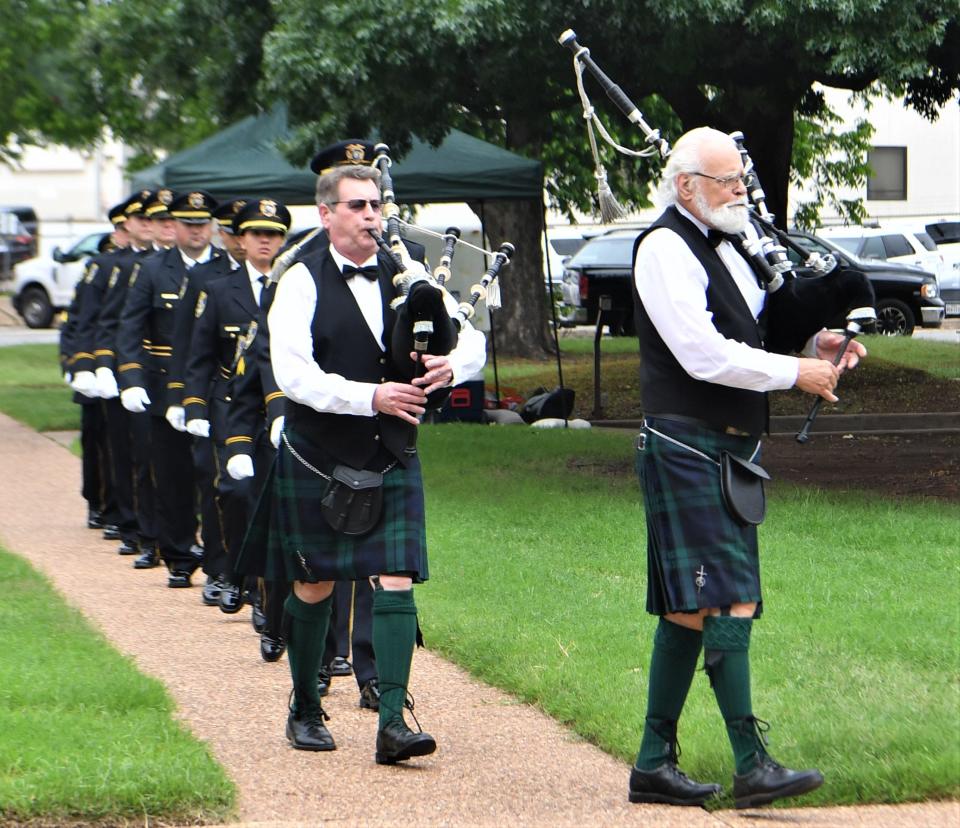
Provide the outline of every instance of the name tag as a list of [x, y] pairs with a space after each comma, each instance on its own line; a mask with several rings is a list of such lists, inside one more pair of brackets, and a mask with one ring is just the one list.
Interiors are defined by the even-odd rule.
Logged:
[[172, 299], [176, 300], [180, 298], [179, 293], [161, 293], [160, 295], [162, 299]]

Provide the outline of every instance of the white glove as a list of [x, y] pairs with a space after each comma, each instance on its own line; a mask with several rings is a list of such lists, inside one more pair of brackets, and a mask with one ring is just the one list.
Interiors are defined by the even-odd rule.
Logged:
[[133, 413], [143, 413], [150, 404], [150, 400], [143, 387], [132, 387], [123, 390], [120, 395], [121, 403], [125, 409]]
[[177, 431], [182, 432], [186, 432], [185, 417], [185, 412], [184, 407], [171, 405], [167, 409], [165, 413], [165, 417], [169, 424]]
[[254, 476], [254, 468], [252, 458], [248, 455], [240, 454], [232, 457], [227, 461], [226, 468], [228, 474], [235, 480], [240, 480]]
[[96, 380], [96, 385], [99, 396], [105, 399], [112, 399], [119, 396], [119, 391], [117, 383], [113, 373], [109, 368], [103, 367], [98, 367], [95, 372]]
[[209, 438], [210, 434], [210, 421], [205, 419], [195, 418], [186, 422], [186, 431], [192, 435], [205, 438]]
[[76, 391], [89, 398], [96, 398], [99, 396], [96, 385], [96, 378], [94, 372], [90, 371], [80, 371], [75, 374], [71, 383], [71, 387]]
[[66, 385], [70, 386], [72, 388], [73, 375], [69, 372], [65, 372], [63, 376], [64, 381]]
[[274, 448], [277, 449], [279, 445], [284, 424], [284, 416], [281, 415], [275, 418], [270, 429], [270, 441]]

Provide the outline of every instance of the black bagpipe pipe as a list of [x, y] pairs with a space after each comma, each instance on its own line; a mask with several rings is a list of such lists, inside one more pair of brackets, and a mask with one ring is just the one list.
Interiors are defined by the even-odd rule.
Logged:
[[[752, 161], [745, 148], [743, 133], [735, 132], [730, 135], [740, 153], [744, 168], [744, 181], [751, 206], [751, 221], [757, 233], [757, 239], [745, 233], [735, 234], [739, 249], [763, 280], [767, 293], [765, 306], [766, 348], [781, 353], [798, 352], [812, 336], [838, 318], [846, 318], [844, 341], [835, 361], [838, 365], [849, 342], [875, 319], [875, 296], [869, 280], [862, 274], [838, 267], [833, 257], [820, 258], [805, 251], [774, 224], [774, 216], [767, 210], [765, 196]], [[589, 50], [578, 43], [574, 32], [568, 29], [557, 38], [597, 80], [607, 95], [632, 123], [636, 124], [665, 161], [671, 155], [669, 144], [645, 122], [639, 109], [615, 83], [604, 73], [590, 56]], [[820, 276], [797, 277], [786, 251], [787, 246], [797, 252], [811, 269], [826, 271]], [[822, 401], [818, 397], [797, 440], [803, 442]]]

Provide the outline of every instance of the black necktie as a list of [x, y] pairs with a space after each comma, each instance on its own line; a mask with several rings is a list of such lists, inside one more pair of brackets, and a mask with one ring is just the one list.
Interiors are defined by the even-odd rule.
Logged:
[[268, 277], [265, 275], [260, 275], [257, 280], [261, 286], [260, 291], [258, 297], [258, 306], [262, 306], [263, 294], [264, 291], [268, 282]]
[[718, 247], [721, 242], [726, 241], [732, 242], [736, 248], [738, 240], [736, 236], [712, 228], [708, 230], [707, 237], [709, 242], [714, 248]]
[[348, 264], [343, 266], [342, 272], [345, 279], [348, 280], [359, 274], [371, 281], [375, 281], [378, 277], [378, 268], [375, 264], [362, 267], [358, 267]]

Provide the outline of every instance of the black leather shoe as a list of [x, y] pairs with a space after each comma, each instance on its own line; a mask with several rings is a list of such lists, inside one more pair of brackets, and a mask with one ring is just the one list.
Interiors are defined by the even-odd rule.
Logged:
[[318, 751], [330, 751], [336, 749], [332, 736], [323, 723], [328, 718], [321, 708], [317, 712], [304, 714], [298, 718], [291, 712], [288, 717], [286, 728], [286, 736], [293, 748], [301, 750]]
[[204, 605], [211, 606], [217, 606], [223, 591], [228, 586], [219, 579], [208, 575], [201, 593], [201, 600]]
[[286, 648], [286, 644], [282, 638], [275, 638], [266, 633], [262, 633], [260, 639], [260, 653], [263, 660], [267, 662], [276, 662], [281, 658]]
[[123, 541], [117, 549], [118, 554], [123, 556], [134, 555], [138, 553], [138, 548], [126, 541]]
[[103, 538], [107, 540], [117, 540], [121, 539], [120, 531], [116, 525], [107, 524], [103, 526]]
[[191, 581], [192, 572], [188, 571], [173, 570], [168, 576], [167, 586], [170, 588], [187, 588], [192, 586]]
[[414, 732], [401, 720], [393, 720], [379, 730], [377, 734], [375, 759], [378, 764], [393, 764], [414, 757], [432, 754], [436, 749], [436, 743], [433, 737], [423, 732]]
[[341, 656], [336, 656], [329, 664], [328, 669], [332, 676], [345, 676], [352, 675], [353, 671], [350, 662], [345, 658]]
[[708, 799], [721, 793], [722, 789], [719, 784], [702, 784], [690, 779], [672, 761], [668, 761], [651, 771], [633, 768], [629, 779], [629, 801], [633, 803], [655, 803], [685, 806], [701, 806]]
[[93, 509], [89, 509], [88, 512], [87, 523], [87, 527], [91, 529], [102, 529], [104, 525], [102, 519], [102, 512]]
[[777, 799], [800, 795], [814, 790], [823, 784], [823, 776], [817, 769], [797, 771], [783, 767], [767, 755], [763, 755], [755, 768], [743, 775], [734, 775], [733, 791], [736, 809], [752, 808], [770, 803]]
[[219, 607], [222, 612], [228, 614], [236, 614], [242, 607], [244, 602], [242, 593], [239, 587], [228, 583], [224, 583], [219, 594]]
[[267, 619], [263, 611], [258, 602], [254, 602], [252, 605], [251, 621], [254, 631], [258, 634], [263, 634], [267, 624]]
[[363, 684], [360, 690], [360, 695], [359, 704], [360, 708], [378, 711], [380, 706], [380, 693], [377, 679], [371, 679]]
[[329, 693], [331, 677], [326, 668], [321, 667], [318, 673], [318, 692], [321, 697], [325, 696]]
[[159, 565], [159, 559], [156, 551], [152, 549], [148, 549], [147, 551], [141, 553], [141, 555], [134, 560], [133, 567], [137, 569], [147, 569], [154, 568]]

